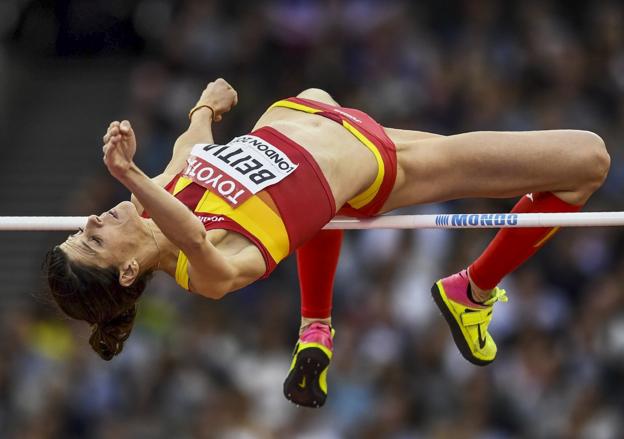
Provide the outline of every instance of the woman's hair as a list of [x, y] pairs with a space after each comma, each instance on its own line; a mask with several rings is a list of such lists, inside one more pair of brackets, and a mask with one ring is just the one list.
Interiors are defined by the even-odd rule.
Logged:
[[105, 269], [78, 263], [70, 260], [65, 252], [57, 245], [46, 254], [43, 267], [52, 297], [63, 312], [72, 318], [86, 321], [91, 324], [92, 330], [89, 342], [94, 351], [102, 358], [108, 361], [121, 352], [125, 341], [131, 333], [137, 308], [135, 303], [144, 290], [152, 272], [143, 273], [128, 287], [121, 286], [119, 282], [119, 270], [113, 267]]

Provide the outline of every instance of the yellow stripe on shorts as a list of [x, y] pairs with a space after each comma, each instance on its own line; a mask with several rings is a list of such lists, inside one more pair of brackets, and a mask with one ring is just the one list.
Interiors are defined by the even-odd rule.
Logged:
[[370, 140], [355, 127], [345, 120], [343, 120], [343, 126], [350, 132], [374, 154], [378, 167], [378, 172], [376, 177], [372, 184], [364, 191], [347, 202], [351, 206], [356, 209], [361, 208], [373, 201], [379, 190], [383, 182], [385, 174], [385, 165], [377, 146], [373, 144]]
[[290, 108], [291, 109], [314, 114], [322, 111], [323, 110], [313, 108], [305, 105], [293, 102], [286, 100], [280, 100], [271, 105], [269, 108], [280, 107]]

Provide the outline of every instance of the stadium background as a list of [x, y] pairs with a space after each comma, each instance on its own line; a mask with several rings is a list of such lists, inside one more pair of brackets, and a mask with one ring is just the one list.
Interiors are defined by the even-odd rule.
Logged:
[[[39, 264], [46, 248], [65, 237], [58, 233], [0, 233], [0, 436], [10, 438], [436, 438], [616, 438], [624, 436], [624, 235], [621, 228], [564, 230], [536, 257], [505, 281], [511, 302], [497, 306], [492, 329], [500, 349], [498, 360], [486, 369], [473, 367], [460, 358], [429, 296], [432, 281], [462, 267], [485, 246], [491, 231], [372, 231], [347, 234], [336, 285], [334, 321], [337, 332], [335, 358], [330, 371], [329, 403], [321, 410], [296, 409], [280, 394], [299, 324], [298, 293], [293, 260], [288, 260], [272, 277], [216, 303], [184, 293], [169, 280], [158, 276], [144, 294], [136, 326], [122, 354], [107, 364], [89, 349], [87, 324], [65, 320], [45, 296]], [[240, 103], [214, 130], [218, 142], [246, 132], [271, 101], [314, 87], [326, 88], [340, 103], [367, 111], [385, 125], [447, 134], [475, 130], [519, 130], [569, 127], [594, 130], [605, 139], [613, 160], [610, 177], [586, 210], [622, 210], [624, 111], [624, 10], [622, 2], [445, 0], [435, 2], [330, 0], [203, 1], [141, 0], [2, 0], [0, 10], [0, 215], [77, 215], [101, 212], [129, 195], [106, 173], [101, 161], [101, 137], [111, 119], [129, 118], [139, 136], [139, 164], [152, 176], [166, 164], [174, 140], [187, 124], [186, 114], [208, 81], [222, 75], [239, 91]], [[466, 200], [411, 209], [406, 212], [506, 211], [514, 200]]]

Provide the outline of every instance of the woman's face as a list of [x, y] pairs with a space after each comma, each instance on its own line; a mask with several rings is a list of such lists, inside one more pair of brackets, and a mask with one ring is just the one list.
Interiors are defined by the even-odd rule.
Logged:
[[98, 216], [94, 215], [89, 216], [85, 228], [70, 236], [61, 244], [61, 248], [67, 253], [70, 259], [84, 264], [106, 268], [113, 266], [118, 267], [127, 261], [138, 257], [140, 248], [145, 244], [146, 238], [150, 238], [149, 231], [132, 203], [126, 201], [119, 204], [110, 210]]

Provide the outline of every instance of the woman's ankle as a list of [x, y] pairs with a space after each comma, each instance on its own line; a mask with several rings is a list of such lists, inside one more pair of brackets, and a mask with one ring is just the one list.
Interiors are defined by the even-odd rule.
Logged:
[[322, 323], [331, 327], [331, 317], [321, 318], [302, 317], [304, 316], [301, 317], [301, 322], [299, 334], [301, 335], [305, 330], [307, 327], [314, 323]]
[[470, 274], [470, 270], [467, 270], [470, 287], [470, 299], [476, 303], [482, 304], [490, 298], [492, 293], [493, 289], [485, 290], [482, 289], [477, 286], [472, 279]]

